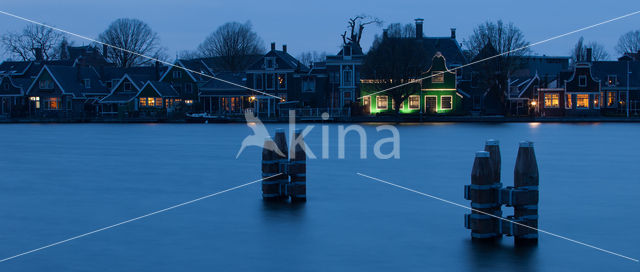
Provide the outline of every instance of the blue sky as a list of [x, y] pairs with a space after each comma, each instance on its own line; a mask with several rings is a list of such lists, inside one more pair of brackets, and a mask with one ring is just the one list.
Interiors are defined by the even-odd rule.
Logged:
[[[474, 26], [486, 20], [502, 19], [514, 23], [522, 29], [528, 41], [534, 42], [628, 13], [640, 9], [640, 4], [637, 0], [611, 1], [559, 1], [541, 0], [530, 2], [502, 1], [410, 1], [404, 0], [382, 1], [375, 0], [365, 1], [326, 0], [322, 1], [295, 1], [285, 0], [249, 1], [245, 0], [227, 1], [187, 0], [180, 1], [120, 0], [101, 1], [73, 0], [23, 0], [19, 1], [4, 1], [0, 9], [15, 14], [54, 25], [86, 36], [95, 37], [108, 26], [110, 22], [119, 17], [135, 17], [148, 23], [160, 36], [171, 57], [175, 56], [175, 52], [195, 48], [206, 36], [220, 25], [229, 21], [251, 21], [256, 31], [265, 41], [265, 46], [274, 41], [280, 46], [284, 43], [288, 44], [289, 51], [295, 56], [304, 51], [337, 52], [341, 34], [346, 27], [346, 20], [351, 16], [364, 13], [381, 18], [386, 24], [395, 22], [412, 23], [414, 18], [425, 18], [425, 36], [448, 36], [451, 27], [458, 28], [458, 40], [461, 41], [470, 34]], [[631, 30], [640, 29], [640, 14], [632, 17], [532, 48], [535, 53], [542, 55], [566, 55], [581, 35], [588, 41], [597, 40], [604, 44], [611, 56], [618, 56], [614, 49], [619, 36]], [[0, 14], [0, 32], [22, 29], [26, 23]], [[366, 30], [362, 43], [365, 49], [371, 45], [374, 35], [381, 33], [382, 28], [372, 27]], [[77, 45], [86, 41], [75, 39]]]

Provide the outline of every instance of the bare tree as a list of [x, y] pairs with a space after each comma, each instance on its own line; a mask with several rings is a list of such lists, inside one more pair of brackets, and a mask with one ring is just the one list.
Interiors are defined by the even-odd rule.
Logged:
[[620, 54], [631, 53], [636, 53], [640, 52], [640, 30], [635, 30], [637, 31], [632, 31], [628, 32], [620, 37], [618, 43], [616, 47], [616, 51]]
[[228, 69], [232, 71], [236, 71], [244, 69], [250, 59], [250, 55], [265, 54], [264, 42], [252, 29], [252, 24], [248, 21], [243, 24], [236, 22], [229, 22], [219, 27], [204, 40], [198, 47], [198, 52], [204, 57], [221, 57]]
[[[496, 23], [488, 21], [479, 25], [474, 29], [472, 34], [468, 39], [462, 42], [472, 57], [474, 57], [490, 42], [499, 53], [506, 53], [503, 57], [510, 58], [508, 57], [521, 56], [530, 53], [530, 49], [524, 48], [530, 44], [525, 40], [524, 35], [521, 30], [512, 23], [505, 24], [499, 19]], [[514, 52], [510, 52], [516, 49], [523, 49]]]
[[410, 24], [401, 25], [403, 24], [398, 23], [394, 23], [389, 25], [385, 31], [386, 31], [388, 37], [393, 38], [412, 38], [416, 37], [416, 29], [414, 25], [409, 23]]
[[349, 18], [348, 22], [347, 29], [341, 36], [344, 44], [354, 43], [360, 47], [360, 43], [364, 29], [368, 25], [374, 24], [379, 26], [382, 25], [382, 20], [371, 16], [365, 15], [359, 15], [352, 18]]
[[183, 50], [178, 52], [177, 53], [176, 58], [179, 59], [193, 59], [200, 58], [201, 56], [200, 52], [192, 50]]
[[26, 61], [35, 59], [38, 51], [40, 48], [42, 51], [42, 56], [44, 60], [49, 60], [54, 59], [58, 56], [57, 47], [66, 35], [41, 25], [28, 25], [20, 32], [10, 32], [3, 35], [0, 40], [2, 46], [10, 57]]
[[582, 61], [586, 61], [587, 56], [587, 48], [591, 48], [592, 52], [591, 61], [601, 61], [609, 59], [609, 55], [603, 45], [597, 42], [593, 41], [585, 44], [583, 36], [578, 41], [574, 47], [572, 51], [572, 63], [576, 63]]
[[324, 61], [327, 54], [324, 52], [318, 53], [320, 52], [315, 51], [311, 52], [312, 51], [308, 51], [300, 54], [297, 59], [303, 64], [310, 66], [315, 62], [317, 62]]
[[112, 46], [108, 49], [107, 59], [112, 62], [121, 67], [128, 67], [147, 64], [154, 61], [139, 55], [142, 55], [154, 58], [166, 58], [164, 50], [160, 45], [160, 40], [158, 34], [152, 30], [150, 26], [138, 19], [126, 18], [120, 18], [111, 23], [107, 29], [98, 36], [99, 41]]

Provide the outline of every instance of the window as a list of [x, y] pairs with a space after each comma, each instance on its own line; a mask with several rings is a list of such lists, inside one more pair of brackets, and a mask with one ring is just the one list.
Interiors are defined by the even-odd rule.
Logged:
[[262, 90], [264, 88], [263, 83], [263, 74], [254, 74], [254, 85], [255, 89], [260, 90]]
[[371, 98], [370, 96], [366, 96], [362, 98], [363, 104], [363, 106], [366, 112], [367, 111], [370, 109], [371, 102]]
[[40, 80], [39, 83], [39, 88], [42, 89], [53, 89], [54, 87], [53, 81], [51, 80]]
[[607, 81], [607, 85], [610, 86], [616, 86], [618, 84], [617, 79], [617, 75], [608, 75]]
[[139, 98], [139, 106], [142, 107], [146, 107], [148, 106], [147, 99], [146, 97], [143, 97]]
[[315, 92], [315, 79], [313, 78], [304, 78], [302, 84], [302, 91], [305, 92]]
[[376, 97], [376, 108], [379, 110], [387, 110], [388, 108], [388, 97], [383, 95], [381, 95]]
[[124, 91], [132, 91], [132, 84], [129, 82], [124, 82]]
[[599, 109], [600, 107], [600, 94], [594, 94], [593, 106], [595, 109]]
[[352, 55], [352, 47], [350, 45], [346, 45], [345, 47], [344, 45], [343, 51], [343, 55], [346, 57], [348, 57]]
[[444, 72], [436, 71], [432, 73], [431, 83], [444, 83]]
[[577, 108], [588, 109], [589, 107], [589, 94], [577, 94], [576, 97], [576, 106]]
[[90, 79], [83, 79], [84, 88], [89, 89], [87, 88], [91, 88], [91, 83]]
[[342, 84], [344, 86], [353, 86], [353, 73], [350, 67], [349, 66], [345, 66], [343, 69], [343, 73]]
[[579, 78], [579, 87], [586, 87], [587, 85], [587, 77], [584, 75], [580, 75]]
[[615, 107], [617, 102], [616, 97], [616, 92], [612, 91], [608, 91], [610, 92], [607, 92], [607, 106], [610, 107]]
[[544, 107], [547, 108], [559, 108], [559, 94], [557, 93], [545, 93], [544, 96]]
[[155, 98], [155, 106], [158, 107], [162, 107], [163, 105], [163, 101], [162, 101], [163, 99], [159, 97]]
[[193, 104], [193, 100], [186, 100], [183, 102], [187, 105], [192, 105]]
[[35, 106], [37, 110], [38, 109], [40, 108], [40, 97], [30, 97], [30, 102], [31, 100], [34, 104], [35, 102]]
[[275, 58], [271, 57], [267, 57], [266, 59], [265, 57], [265, 64], [264, 64], [266, 69], [270, 69], [271, 70], [276, 68], [275, 62]]
[[182, 78], [182, 71], [180, 70], [174, 70], [172, 74], [172, 75], [174, 79], [178, 79]]
[[441, 96], [441, 109], [445, 110], [449, 110], [452, 109], [452, 96]]
[[437, 109], [437, 97], [435, 96], [426, 96], [425, 101], [425, 108], [430, 112], [435, 112]]
[[286, 90], [287, 88], [287, 79], [286, 74], [278, 74], [277, 78], [278, 82], [278, 89], [281, 90]]
[[174, 99], [166, 99], [166, 103], [165, 108], [171, 108], [173, 105]]
[[352, 92], [348, 91], [344, 92], [343, 93], [343, 101], [346, 105], [347, 104], [351, 102], [352, 102]]
[[192, 84], [188, 83], [186, 83], [185, 86], [185, 92], [188, 93], [192, 93]]
[[60, 97], [49, 97], [47, 99], [46, 97], [44, 103], [45, 109], [54, 110], [58, 110], [59, 108]]
[[565, 99], [565, 108], [568, 109], [572, 109], [573, 107], [573, 101], [572, 94], [566, 94]]
[[408, 107], [410, 110], [419, 109], [420, 107], [420, 96], [416, 95], [410, 95], [408, 99]]
[[274, 86], [275, 77], [274, 74], [267, 74], [266, 77], [266, 89], [269, 90], [273, 90], [275, 89]]

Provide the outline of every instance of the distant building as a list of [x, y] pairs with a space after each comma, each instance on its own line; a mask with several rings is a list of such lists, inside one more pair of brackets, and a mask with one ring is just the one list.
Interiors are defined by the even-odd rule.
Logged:
[[360, 95], [360, 72], [364, 57], [363, 49], [357, 44], [353, 43], [349, 43], [343, 45], [341, 50], [335, 55], [326, 56], [326, 72], [328, 75], [328, 84], [327, 89], [328, 97], [326, 98], [328, 102], [327, 105], [332, 108], [338, 108], [348, 106], [357, 100]]

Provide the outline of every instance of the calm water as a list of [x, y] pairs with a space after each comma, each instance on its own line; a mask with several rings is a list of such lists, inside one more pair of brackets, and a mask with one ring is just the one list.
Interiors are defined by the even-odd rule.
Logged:
[[[359, 143], [354, 134], [347, 138], [347, 159], [337, 160], [337, 125], [330, 126], [331, 160], [310, 160], [308, 167], [308, 202], [304, 205], [267, 205], [261, 200], [260, 186], [256, 184], [2, 263], [0, 271], [324, 271], [328, 270], [475, 271], [514, 271], [613, 270], [640, 271], [640, 264], [540, 233], [539, 247], [527, 249], [514, 248], [512, 238], [506, 238], [497, 246], [473, 245], [462, 221], [466, 210], [357, 176], [358, 171], [463, 204], [463, 185], [469, 183], [474, 151], [481, 149], [486, 138], [501, 139], [504, 184], [511, 184], [518, 141], [527, 139], [535, 142], [540, 174], [540, 228], [635, 258], [640, 258], [640, 176], [640, 126], [633, 124], [435, 124], [401, 126], [401, 160], [359, 159]], [[251, 147], [235, 160], [241, 140], [251, 132], [245, 125], [146, 125], [108, 124], [58, 125], [0, 125], [0, 259], [257, 179], [260, 175], [260, 149]], [[321, 150], [321, 130], [317, 124], [307, 141], [317, 156]], [[368, 126], [369, 146], [389, 133], [377, 133], [374, 126]]]

